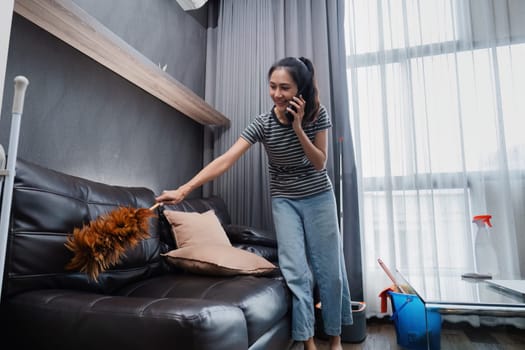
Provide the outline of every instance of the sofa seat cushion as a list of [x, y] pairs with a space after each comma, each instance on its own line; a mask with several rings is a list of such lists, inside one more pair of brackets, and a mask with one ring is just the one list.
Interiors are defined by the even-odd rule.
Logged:
[[152, 297], [198, 299], [218, 302], [237, 307], [243, 311], [247, 326], [249, 346], [250, 345], [285, 317], [291, 306], [288, 290], [284, 281], [280, 278], [257, 277], [251, 276], [220, 277], [204, 276], [189, 274], [170, 274], [135, 283], [120, 290], [118, 294], [133, 297]]
[[248, 346], [246, 324], [242, 310], [235, 306], [218, 301], [193, 298], [132, 298], [124, 296], [110, 296], [87, 292], [59, 289], [49, 289], [26, 292], [16, 295], [2, 305], [1, 319], [4, 329], [5, 341], [10, 341], [20, 349], [60, 350], [64, 349], [87, 350], [111, 350], [122, 349], [131, 350], [154, 349], [213, 349], [246, 350]]

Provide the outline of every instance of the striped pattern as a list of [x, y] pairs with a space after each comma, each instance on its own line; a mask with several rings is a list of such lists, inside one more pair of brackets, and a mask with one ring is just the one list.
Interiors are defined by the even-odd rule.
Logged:
[[[247, 128], [241, 133], [241, 137], [252, 144], [260, 141], [264, 146], [268, 156], [268, 163], [270, 178], [270, 190], [272, 197], [300, 198], [330, 190], [332, 186], [326, 170], [317, 171], [311, 164], [306, 156], [298, 139], [291, 125], [281, 124], [272, 109], [271, 112], [257, 116]], [[303, 128], [309, 139], [313, 142], [317, 132], [332, 127], [331, 122], [325, 107], [321, 105], [320, 114], [315, 122]]]

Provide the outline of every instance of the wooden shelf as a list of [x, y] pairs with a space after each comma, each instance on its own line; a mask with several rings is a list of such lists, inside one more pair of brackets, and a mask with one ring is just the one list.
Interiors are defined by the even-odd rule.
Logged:
[[204, 100], [164, 71], [140, 53], [70, 0], [15, 0], [14, 11], [35, 24], [139, 87], [196, 121], [204, 125], [211, 125], [228, 126], [231, 121], [204, 101]]

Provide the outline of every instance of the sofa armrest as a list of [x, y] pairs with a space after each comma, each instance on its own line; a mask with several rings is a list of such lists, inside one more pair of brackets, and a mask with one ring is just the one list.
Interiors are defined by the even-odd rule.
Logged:
[[260, 256], [266, 259], [276, 265], [277, 265], [278, 261], [277, 248], [259, 245], [240, 243], [231, 243], [234, 247], [248, 251]]
[[232, 245], [236, 247], [256, 254], [263, 257], [276, 265], [278, 264], [277, 243], [272, 232], [266, 230], [254, 228], [246, 225], [229, 224], [224, 226], [224, 228]]
[[233, 224], [224, 225], [225, 232], [226, 232], [232, 244], [249, 244], [262, 246], [274, 248], [277, 248], [277, 242], [274, 233], [267, 230], [250, 227], [251, 226]]

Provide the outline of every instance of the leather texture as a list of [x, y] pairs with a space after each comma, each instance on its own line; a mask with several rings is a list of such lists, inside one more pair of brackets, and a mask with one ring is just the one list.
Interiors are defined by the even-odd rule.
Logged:
[[[154, 202], [154, 193], [149, 189], [108, 185], [61, 173], [19, 159], [17, 163], [1, 308], [2, 333], [19, 348], [60, 349], [159, 349], [164, 346], [173, 349], [251, 349], [288, 349], [292, 344], [290, 337], [290, 294], [280, 274], [264, 277], [245, 276], [221, 277], [196, 275], [177, 270], [165, 263], [160, 254], [175, 248], [169, 225], [159, 209], [157, 218], [150, 221], [150, 237], [133, 249], [129, 249], [120, 263], [100, 274], [98, 283], [90, 280], [85, 274], [63, 269], [73, 255], [64, 246], [67, 236], [72, 230], [119, 206], [149, 208]], [[276, 245], [270, 238], [236, 232], [231, 239], [234, 245], [276, 261]], [[202, 212], [213, 209], [226, 229], [231, 222], [225, 203], [218, 197], [203, 199], [189, 199], [170, 209]]]
[[73, 256], [64, 246], [67, 236], [76, 227], [81, 227], [105, 212], [115, 209], [119, 206], [132, 206], [138, 208], [147, 208], [154, 204], [154, 194], [150, 189], [111, 186], [64, 174], [25, 162], [18, 159], [14, 186], [8, 250], [6, 260], [8, 274], [7, 287], [7, 295], [40, 288], [70, 288], [103, 293], [110, 293], [128, 283], [161, 273], [161, 264], [158, 219], [150, 220], [150, 238], [141, 242], [135, 249], [127, 251], [121, 263], [99, 276], [99, 283], [94, 283], [84, 274], [65, 271], [64, 267]]

